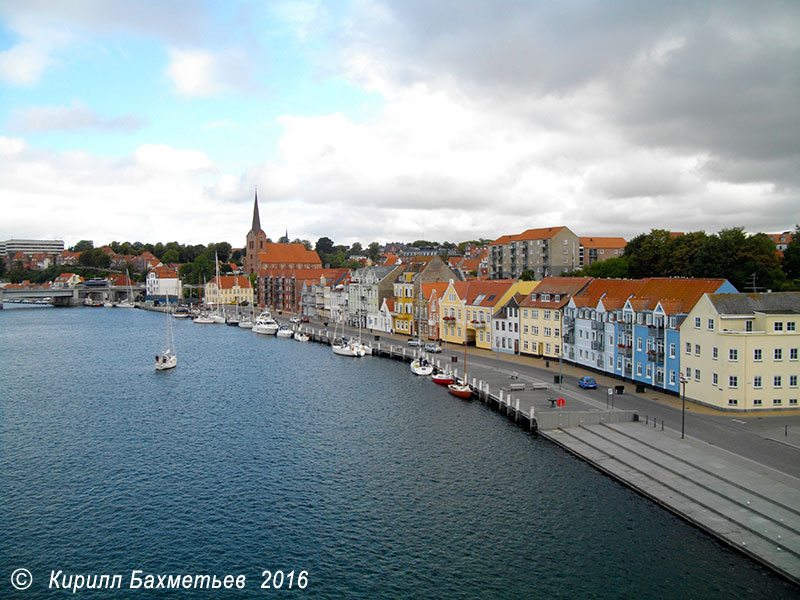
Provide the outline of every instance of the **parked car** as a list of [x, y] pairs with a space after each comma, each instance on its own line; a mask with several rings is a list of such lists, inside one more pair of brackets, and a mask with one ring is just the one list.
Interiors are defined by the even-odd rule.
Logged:
[[434, 343], [426, 343], [425, 346], [425, 351], [431, 353], [441, 353], [442, 349], [438, 344]]
[[300, 318], [296, 316], [294, 316], [289, 319], [291, 323], [295, 323], [295, 324], [300, 322]]
[[421, 344], [419, 340], [414, 338], [408, 340], [407, 345], [411, 347], [417, 347], [421, 346]]
[[309, 318], [305, 316], [303, 316], [300, 321], [302, 323], [307, 323], [309, 322]]
[[593, 389], [597, 388], [597, 383], [594, 377], [586, 376], [587, 377], [582, 377], [578, 379], [578, 384], [580, 388], [587, 389]]

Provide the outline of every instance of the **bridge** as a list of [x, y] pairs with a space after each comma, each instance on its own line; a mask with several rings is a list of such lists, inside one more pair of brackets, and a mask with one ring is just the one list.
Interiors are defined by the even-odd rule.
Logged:
[[[8, 301], [29, 299], [33, 300], [39, 300], [50, 297], [54, 306], [78, 306], [87, 298], [100, 302], [116, 302], [128, 298], [129, 290], [128, 286], [88, 285], [82, 283], [73, 288], [36, 287], [22, 288], [0, 288], [0, 309], [3, 301]], [[134, 287], [133, 292], [135, 296], [142, 291], [142, 287]]]

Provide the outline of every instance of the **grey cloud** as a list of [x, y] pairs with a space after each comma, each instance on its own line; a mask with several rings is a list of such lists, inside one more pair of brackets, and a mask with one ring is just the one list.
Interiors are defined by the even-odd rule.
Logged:
[[33, 107], [26, 110], [18, 110], [13, 112], [9, 118], [8, 127], [13, 130], [28, 133], [35, 132], [92, 130], [114, 132], [132, 132], [140, 129], [146, 125], [147, 121], [140, 117], [133, 115], [125, 115], [117, 117], [105, 117], [84, 106], [74, 106], [70, 107]]

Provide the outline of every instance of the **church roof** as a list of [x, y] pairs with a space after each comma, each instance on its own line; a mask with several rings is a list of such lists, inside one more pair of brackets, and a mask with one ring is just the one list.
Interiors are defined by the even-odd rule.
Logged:
[[261, 230], [259, 213], [257, 195], [257, 188], [256, 188], [254, 201], [253, 218], [251, 230], [257, 232]]

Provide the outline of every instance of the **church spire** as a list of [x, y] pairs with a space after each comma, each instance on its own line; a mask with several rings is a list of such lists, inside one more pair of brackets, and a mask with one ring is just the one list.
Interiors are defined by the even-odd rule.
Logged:
[[287, 227], [285, 231], [285, 244], [289, 244], [288, 227]]
[[258, 206], [257, 191], [257, 187], [256, 185], [255, 192], [254, 206], [253, 213], [253, 217], [251, 231], [257, 232], [261, 230], [259, 212]]

